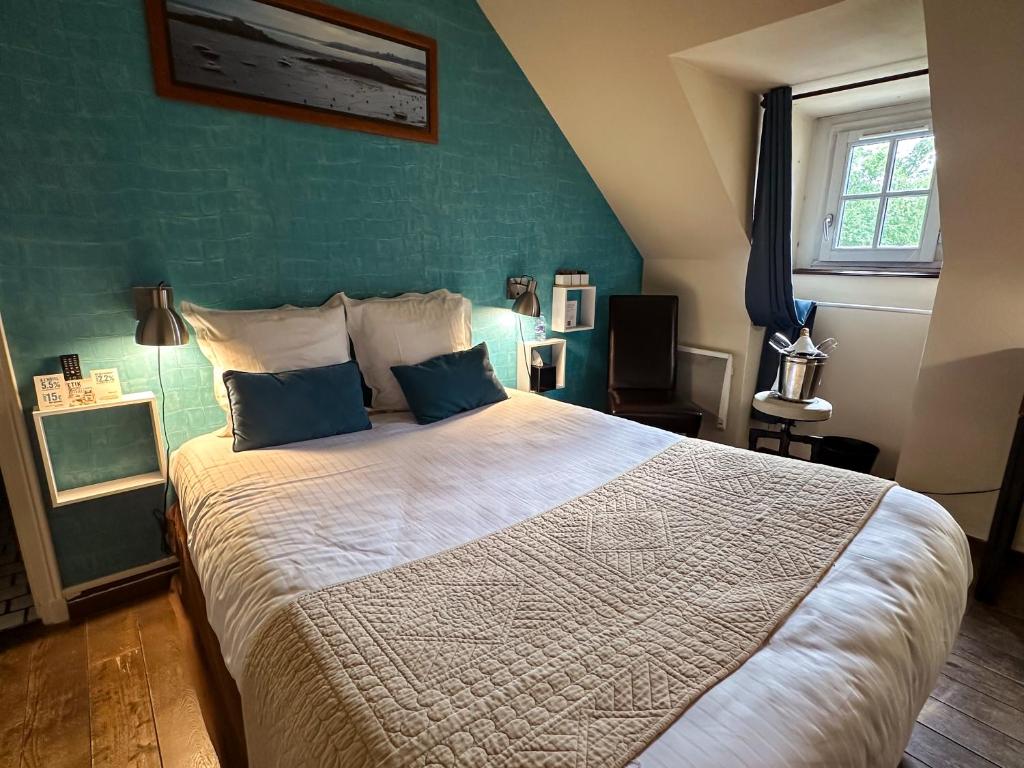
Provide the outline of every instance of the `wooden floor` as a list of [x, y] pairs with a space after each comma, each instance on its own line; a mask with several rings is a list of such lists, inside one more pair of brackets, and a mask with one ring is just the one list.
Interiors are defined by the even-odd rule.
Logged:
[[972, 602], [964, 619], [958, 639], [933, 692], [920, 714], [902, 765], [906, 767], [965, 768], [1000, 766], [1024, 767], [1024, 569], [1018, 559], [1001, 590], [999, 601], [995, 608]]
[[[19, 629], [16, 635], [0, 635], [0, 768], [156, 767], [170, 768], [216, 766], [217, 761], [200, 709], [213, 706], [188, 622], [175, 595], [162, 594], [70, 627]], [[921, 714], [901, 766], [905, 768], [959, 768], [1024, 766], [1024, 611], [1004, 605], [1002, 611], [972, 603], [954, 651]], [[1006, 593], [1023, 594], [1018, 585]]]
[[162, 594], [75, 625], [64, 625], [55, 629], [30, 628], [0, 635], [0, 768], [85, 768], [89, 766], [155, 768], [200, 768], [219, 765], [204, 723], [201, 708], [209, 699], [198, 651], [182, 608], [175, 595]]

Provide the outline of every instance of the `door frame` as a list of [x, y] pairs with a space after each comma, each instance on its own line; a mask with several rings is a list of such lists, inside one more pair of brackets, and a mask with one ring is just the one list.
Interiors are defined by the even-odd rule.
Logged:
[[7, 492], [19, 545], [36, 611], [45, 624], [61, 623], [68, 620], [67, 604], [62, 592], [62, 585], [38, 475], [2, 318], [0, 313], [0, 469]]

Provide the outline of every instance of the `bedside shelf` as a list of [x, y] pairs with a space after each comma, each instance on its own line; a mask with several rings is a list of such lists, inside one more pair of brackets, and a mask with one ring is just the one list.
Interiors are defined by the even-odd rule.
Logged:
[[[125, 395], [117, 400], [80, 406], [70, 406], [44, 411], [35, 408], [33, 418], [52, 504], [55, 508], [134, 490], [164, 484], [166, 477], [165, 455], [161, 441], [161, 432], [156, 397], [151, 391]], [[47, 439], [44, 421], [50, 417], [134, 405], [148, 405], [158, 466], [158, 470], [74, 488], [58, 489]]]
[[154, 471], [147, 473], [66, 490], [58, 490], [53, 501], [53, 506], [58, 507], [130, 491], [164, 484], [165, 478], [161, 472]]
[[[593, 330], [596, 322], [596, 286], [553, 286], [552, 305], [551, 330], [560, 333], [567, 333], [581, 331]], [[570, 300], [568, 295], [572, 292], [579, 292], [580, 296], [577, 309], [577, 325], [570, 327], [566, 327], [566, 302]]]
[[530, 340], [517, 343], [517, 366], [516, 389], [524, 391], [531, 391], [530, 372], [526, 362], [531, 359], [533, 349], [546, 348], [551, 348], [552, 363], [556, 366], [556, 390], [565, 388], [566, 357], [565, 353], [566, 343], [565, 339], [546, 339], [544, 340]]

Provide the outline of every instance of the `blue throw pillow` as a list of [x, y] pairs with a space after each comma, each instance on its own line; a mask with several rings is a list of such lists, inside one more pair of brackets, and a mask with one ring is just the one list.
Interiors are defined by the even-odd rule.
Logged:
[[508, 399], [508, 395], [497, 378], [490, 362], [486, 342], [467, 350], [441, 355], [419, 364], [394, 366], [390, 369], [398, 382], [418, 423], [427, 424], [442, 420], [459, 413]]
[[223, 375], [231, 410], [233, 425], [233, 450], [237, 452], [309, 440], [370, 429], [371, 425], [363, 403], [359, 369], [354, 361], [315, 368], [276, 373], [253, 373], [226, 371]]

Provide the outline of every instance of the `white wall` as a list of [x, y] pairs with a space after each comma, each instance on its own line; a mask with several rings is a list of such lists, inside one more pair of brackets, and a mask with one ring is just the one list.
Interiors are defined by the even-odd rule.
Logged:
[[816, 340], [832, 336], [841, 340], [839, 347], [828, 362], [819, 394], [834, 404], [833, 419], [814, 428], [815, 433], [847, 436], [865, 440], [879, 446], [880, 454], [874, 469], [875, 475], [894, 477], [906, 427], [909, 420], [920, 360], [927, 335], [930, 315], [853, 309], [820, 307], [815, 327]]
[[[912, 416], [896, 477], [902, 484], [922, 490], [969, 490], [999, 487], [1024, 387], [1024, 254], [1019, 226], [1024, 205], [1024, 155], [1020, 144], [1024, 126], [1024, 79], [1020, 78], [1024, 32], [1024, 4], [1016, 0], [988, 0], [981, 4], [950, 0], [925, 0], [933, 118], [935, 128], [945, 264], [935, 300], [932, 322], [916, 392]], [[986, 538], [996, 495], [937, 497], [950, 509], [970, 535]], [[1018, 534], [1018, 547], [1024, 546], [1024, 536]]]

